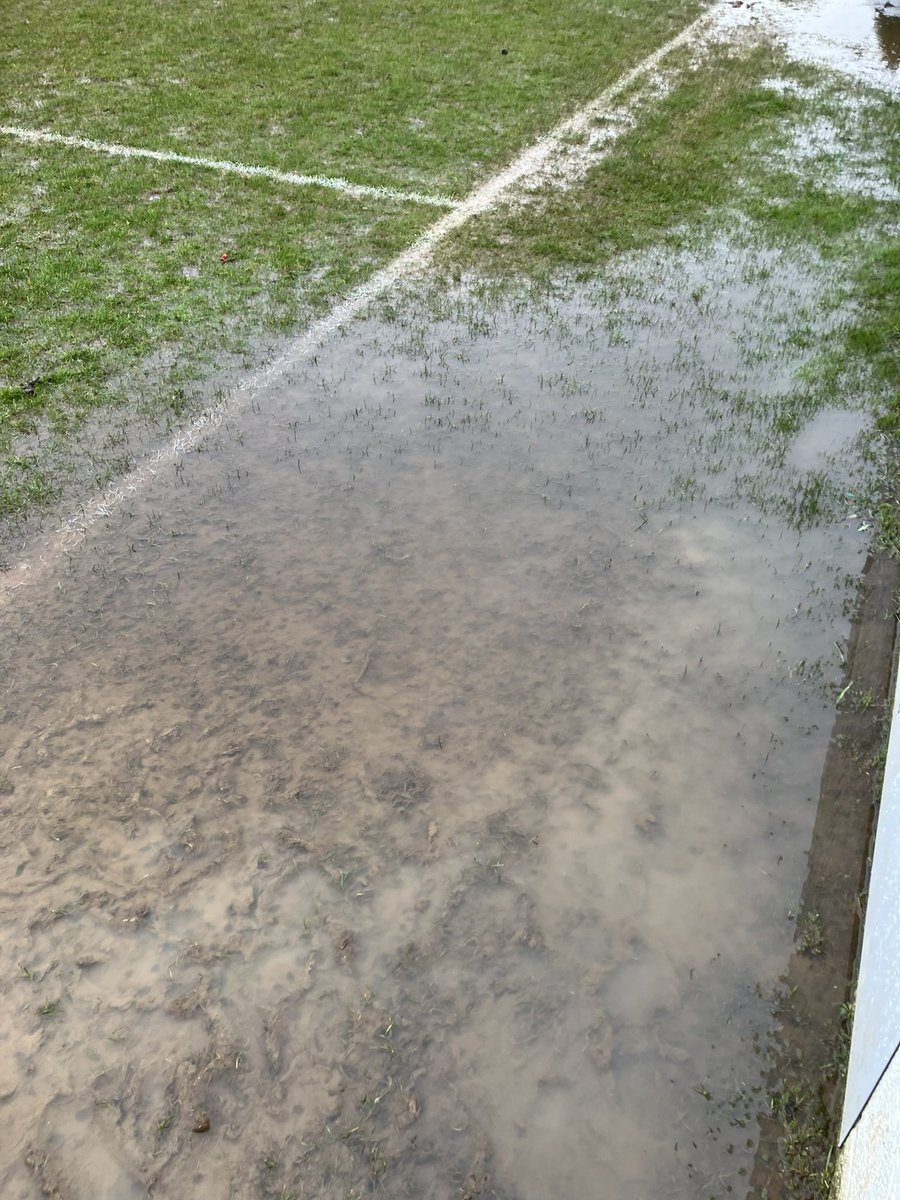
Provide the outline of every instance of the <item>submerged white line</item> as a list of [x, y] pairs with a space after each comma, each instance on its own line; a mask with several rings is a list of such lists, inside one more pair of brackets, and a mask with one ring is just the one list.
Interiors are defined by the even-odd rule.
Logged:
[[0, 126], [0, 134], [31, 144], [51, 144], [86, 150], [128, 159], [147, 159], [159, 162], [181, 164], [247, 177], [262, 177], [294, 186], [323, 188], [341, 192], [351, 197], [370, 197], [444, 208], [454, 208], [460, 202], [450, 197], [384, 187], [355, 184], [345, 178], [287, 172], [269, 167], [245, 164], [228, 160], [211, 159], [169, 151], [135, 147], [46, 131], [13, 126]]
[[[722, 9], [706, 12], [575, 113], [518, 155], [509, 165], [471, 192], [468, 197], [430, 226], [410, 247], [356, 288], [296, 340], [288, 351], [239, 383], [226, 398], [205, 410], [168, 443], [127, 475], [110, 485], [103, 495], [91, 499], [59, 527], [55, 537], [43, 547], [36, 561], [23, 560], [0, 581], [0, 602], [9, 599], [28, 580], [41, 572], [35, 568], [50, 566], [57, 553], [83, 541], [92, 527], [108, 516], [158, 474], [159, 467], [176, 461], [199, 444], [227, 418], [243, 410], [264, 388], [308, 360], [329, 337], [405, 277], [422, 268], [441, 242], [471, 219], [490, 210], [512, 188], [539, 177], [559, 157], [568, 138], [590, 131], [596, 118], [605, 116], [616, 99], [634, 84], [646, 78], [659, 94], [659, 76], [654, 74], [662, 61], [676, 49], [696, 43], [707, 29], [712, 33]], [[618, 121], [595, 155], [598, 162], [628, 126]]]

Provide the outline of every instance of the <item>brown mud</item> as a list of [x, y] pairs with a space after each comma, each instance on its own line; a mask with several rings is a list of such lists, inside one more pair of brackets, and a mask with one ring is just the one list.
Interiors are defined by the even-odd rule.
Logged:
[[866, 538], [841, 498], [855, 463], [851, 423], [809, 440], [796, 464], [771, 431], [770, 411], [805, 360], [792, 333], [800, 319], [824, 329], [815, 276], [785, 258], [717, 246], [707, 256], [631, 263], [599, 290], [568, 289], [538, 305], [461, 293], [432, 321], [414, 299], [346, 334], [208, 447], [151, 484], [79, 550], [0, 609], [0, 994], [1, 1194], [120, 1200], [132, 1197], [614, 1197], [619, 1200], [740, 1195], [748, 1190], [769, 1064], [770, 995], [789, 959], [842, 658]]

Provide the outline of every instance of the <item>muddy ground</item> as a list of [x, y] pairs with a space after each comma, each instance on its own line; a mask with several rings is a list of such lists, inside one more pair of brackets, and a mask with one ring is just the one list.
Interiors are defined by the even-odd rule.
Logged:
[[825, 763], [794, 948], [785, 976], [777, 1012], [779, 1023], [775, 1060], [770, 1079], [771, 1104], [761, 1119], [761, 1136], [748, 1200], [816, 1200], [828, 1194], [841, 1121], [858, 956], [869, 887], [869, 877], [896, 662], [897, 598], [900, 591], [900, 562], [886, 554], [875, 554], [866, 562], [847, 655], [847, 678], [871, 703], [839, 707]]
[[669, 1198], [739, 1195], [747, 1190], [768, 1066], [774, 992], [790, 953], [856, 584], [868, 541], [841, 483], [864, 418], [842, 407], [816, 417], [790, 445], [765, 437], [755, 401], [780, 394], [803, 363], [795, 322], [826, 326], [821, 265], [718, 246], [705, 255], [628, 263], [599, 290], [572, 285], [545, 300], [485, 300], [464, 287], [435, 311], [427, 289], [338, 339], [298, 376], [265, 396], [252, 414], [128, 501], [122, 513], [1, 605], [0, 774], [3, 881], [0, 896], [1, 1192], [11, 1198], [467, 1196]]

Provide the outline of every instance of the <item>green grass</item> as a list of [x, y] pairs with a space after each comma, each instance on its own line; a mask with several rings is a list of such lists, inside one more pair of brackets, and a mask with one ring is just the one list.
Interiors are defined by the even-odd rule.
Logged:
[[[0, 227], [4, 275], [0, 306], [0, 369], [5, 377], [0, 394], [6, 435], [31, 431], [38, 412], [60, 421], [94, 403], [98, 382], [110, 369], [197, 335], [199, 329], [225, 351], [243, 346], [254, 327], [287, 333], [399, 252], [434, 216], [430, 209], [348, 199], [339, 194], [181, 168], [170, 171], [150, 162], [105, 159], [65, 149], [43, 148], [38, 160], [29, 149], [18, 147], [6, 155], [0, 197], [6, 217]], [[64, 396], [65, 408], [46, 407], [53, 395]]]
[[498, 164], [684, 26], [700, 9], [694, 0], [653, 7], [626, 0], [614, 4], [585, 0], [312, 0], [203, 0], [189, 4], [168, 0], [150, 5], [133, 0], [13, 0], [4, 6], [0, 122], [305, 171], [335, 173], [371, 183], [431, 185], [464, 191]]
[[[403, 249], [435, 215], [431, 209], [349, 199], [337, 193], [286, 187], [265, 179], [248, 179], [130, 160], [112, 160], [57, 147], [33, 149], [6, 146], [0, 186], [0, 454], [0, 518], [18, 517], [53, 498], [61, 481], [37, 447], [74, 431], [88, 413], [140, 400], [180, 417], [196, 381], [259, 356], [258, 338], [295, 331]], [[105, 454], [97, 467], [96, 481], [125, 465]]]
[[659, 239], [676, 240], [688, 225], [705, 220], [716, 207], [730, 203], [749, 151], [764, 137], [769, 140], [777, 136], [778, 122], [799, 112], [797, 101], [761, 87], [760, 79], [771, 66], [771, 51], [761, 49], [747, 56], [722, 55], [686, 77], [661, 103], [645, 114], [632, 134], [620, 141], [605, 160], [591, 170], [582, 185], [562, 192], [548, 184], [527, 208], [503, 207], [472, 222], [447, 246], [446, 257], [473, 264], [485, 272], [551, 273], [569, 267], [597, 270], [617, 254], [637, 250]]
[[[888, 204], [861, 194], [846, 195], [820, 182], [834, 173], [835, 164], [818, 157], [804, 169], [789, 160], [793, 126], [818, 115], [848, 124], [853, 114], [841, 113], [841, 103], [853, 103], [853, 96], [824, 92], [814, 98], [770, 86], [769, 77], [780, 70], [801, 84], [818, 78], [815, 72], [788, 67], [768, 46], [745, 51], [720, 48], [699, 69], [686, 73], [663, 101], [645, 113], [631, 135], [619, 141], [609, 156], [591, 170], [582, 185], [561, 191], [548, 184], [527, 207], [505, 205], [469, 223], [446, 247], [445, 258], [491, 273], [545, 274], [571, 267], [597, 271], [614, 256], [661, 241], [674, 245], [715, 228], [727, 232], [739, 214], [758, 222], [769, 241], [793, 237], [816, 245], [824, 254], [834, 249], [834, 240], [872, 221]], [[852, 133], [871, 142], [876, 155], [896, 153], [887, 143], [897, 125], [897, 101], [885, 101], [878, 127]], [[876, 118], [869, 112], [866, 126], [874, 126]]]
[[[633, 0], [614, 5], [578, 0], [491, 3], [376, 0], [241, 0], [201, 0], [200, 4], [16, 0], [4, 9], [0, 122], [153, 148], [347, 177], [359, 182], [462, 193], [687, 23], [700, 7], [692, 0], [648, 10]], [[219, 174], [183, 165], [109, 158], [86, 150], [24, 144], [0, 134], [0, 520], [20, 517], [54, 499], [65, 481], [65, 446], [88, 414], [142, 402], [155, 421], [188, 413], [203, 400], [201, 382], [259, 360], [262, 340], [296, 331], [408, 245], [439, 210]], [[89, 484], [98, 485], [130, 464], [102, 446], [86, 450]]]
[[[875, 169], [884, 184], [900, 182], [900, 105], [897, 100], [783, 61], [770, 47], [713, 51], [699, 68], [685, 74], [661, 103], [641, 114], [635, 128], [575, 186], [560, 191], [548, 184], [525, 205], [513, 201], [473, 220], [441, 247], [440, 266], [451, 279], [468, 272], [498, 280], [511, 275], [544, 282], [565, 275], [587, 280], [608, 274], [612, 264], [651, 247], [705, 246], [714, 238], [748, 240], [761, 249], [818, 257], [833, 282], [822, 300], [835, 316], [836, 333], [815, 337], [804, 326], [802, 312], [792, 335], [800, 368], [788, 392], [772, 397], [741, 416], [776, 463], [817, 409], [843, 402], [868, 406], [891, 450], [881, 457], [879, 494], [860, 487], [860, 503], [880, 519], [883, 544], [900, 549], [900, 264], [895, 228], [896, 200], [872, 185], [866, 172]], [[802, 528], [833, 515], [826, 479], [809, 479], [787, 519]], [[824, 123], [832, 131], [821, 147], [810, 134]], [[778, 354], [779, 333], [773, 328], [769, 353]], [[771, 83], [773, 75], [787, 81], [787, 87]]]
[[[866, 358], [889, 387], [895, 388], [900, 358], [900, 244], [896, 239], [875, 245], [865, 257], [859, 273], [860, 290], [876, 301], [865, 308], [853, 322], [848, 332], [848, 343], [853, 352]], [[895, 438], [900, 436], [900, 389], [896, 389], [878, 423], [881, 430]]]

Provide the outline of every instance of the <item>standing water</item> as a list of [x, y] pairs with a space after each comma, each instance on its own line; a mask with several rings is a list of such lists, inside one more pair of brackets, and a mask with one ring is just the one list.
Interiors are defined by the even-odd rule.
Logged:
[[3, 1197], [321, 1197], [686, 1198], [746, 1194], [776, 989], [790, 952], [852, 593], [865, 543], [839, 502], [858, 418], [835, 410], [795, 447], [773, 433], [772, 412], [803, 360], [790, 335], [800, 320], [825, 327], [810, 277], [794, 265], [718, 247], [707, 257], [633, 262], [599, 291], [569, 287], [539, 305], [462, 290], [429, 319], [427, 294], [352, 329], [213, 446], [159, 479], [40, 585], [3, 607], [0, 731], [4, 882], [0, 904], [0, 1098], [5, 1113], [0, 1182]]

